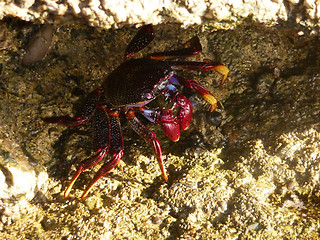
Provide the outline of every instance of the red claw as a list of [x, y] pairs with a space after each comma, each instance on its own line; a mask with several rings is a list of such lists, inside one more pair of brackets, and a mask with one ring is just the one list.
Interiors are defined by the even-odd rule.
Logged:
[[180, 126], [178, 121], [172, 112], [172, 109], [168, 109], [170, 110], [165, 110], [161, 111], [161, 114], [158, 120], [157, 119], [157, 123], [161, 124], [162, 128], [164, 132], [171, 140], [175, 142], [179, 140], [180, 136]]
[[[161, 125], [163, 131], [171, 140], [175, 142], [180, 139], [180, 130], [186, 130], [189, 126], [191, 121], [193, 108], [191, 103], [189, 99], [180, 93], [176, 92], [167, 91], [171, 95], [170, 97], [174, 102], [172, 108], [165, 110], [155, 110], [149, 109], [145, 107], [140, 108], [140, 112], [148, 119], [152, 122], [156, 122], [156, 123]], [[180, 109], [177, 115], [173, 115], [173, 109], [178, 108]]]
[[182, 130], [186, 130], [189, 126], [191, 121], [193, 108], [192, 109], [192, 105], [189, 99], [183, 95], [179, 93], [176, 97], [176, 101], [174, 105], [174, 107], [179, 107], [181, 108], [178, 114], [177, 118], [179, 119], [180, 127]]

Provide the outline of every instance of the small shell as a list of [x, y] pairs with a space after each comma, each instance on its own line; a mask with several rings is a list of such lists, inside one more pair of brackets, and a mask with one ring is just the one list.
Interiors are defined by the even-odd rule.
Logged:
[[26, 49], [26, 53], [23, 58], [22, 61], [22, 65], [24, 66], [28, 66], [38, 61], [42, 60], [48, 51], [49, 47], [50, 47], [53, 36], [54, 29], [52, 25], [48, 24], [45, 24], [40, 27], [39, 31], [30, 41]]

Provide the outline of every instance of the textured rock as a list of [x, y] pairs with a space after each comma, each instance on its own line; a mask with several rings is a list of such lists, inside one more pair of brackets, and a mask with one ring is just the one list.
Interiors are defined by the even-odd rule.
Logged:
[[272, 0], [250, 0], [246, 1], [232, 0], [211, 0], [207, 1], [203, 0], [176, 1], [170, 0], [122, 0], [118, 1], [96, 0], [88, 0], [84, 1], [74, 0], [51, 0], [35, 1], [31, 0], [25, 1], [16, 0], [16, 1], [6, 0], [0, 3], [0, 19], [7, 16], [14, 16], [26, 21], [47, 22], [59, 21], [62, 22], [78, 21], [78, 20], [87, 22], [91, 25], [105, 28], [118, 27], [128, 24], [133, 24], [171, 22], [181, 23], [185, 26], [195, 24], [200, 24], [209, 19], [219, 22], [224, 21], [229, 23], [236, 22], [249, 16], [258, 21], [269, 23], [274, 23], [280, 20], [285, 21], [289, 19], [305, 25], [314, 26], [318, 26], [318, 19], [320, 18], [319, 1], [315, 0], [296, 1]]
[[[216, 88], [220, 76], [212, 71], [199, 73], [193, 71], [180, 73], [200, 81], [220, 100], [221, 124], [217, 126], [215, 118], [202, 103], [203, 99], [187, 89], [182, 90], [192, 101], [194, 112], [190, 127], [182, 133], [180, 141], [173, 143], [163, 134], [160, 127], [148, 124], [156, 133], [163, 149], [164, 161], [168, 171], [169, 181], [164, 183], [151, 147], [141, 139], [122, 121], [125, 144], [124, 157], [117, 167], [100, 180], [84, 200], [78, 199], [100, 166], [84, 172], [75, 183], [69, 199], [63, 199], [63, 193], [78, 163], [92, 153], [90, 129], [90, 124], [77, 128], [70, 128], [42, 123], [41, 117], [74, 113], [80, 101], [91, 91], [101, 84], [104, 78], [123, 61], [126, 46], [137, 30], [129, 27], [105, 30], [89, 27], [84, 24], [57, 25], [50, 50], [42, 60], [25, 67], [20, 65], [29, 43], [38, 33], [41, 26], [12, 19], [0, 22], [0, 163], [2, 167], [0, 171], [0, 239], [209, 239], [282, 239], [297, 236], [302, 239], [319, 239], [320, 130], [319, 123], [320, 111], [319, 40], [309, 29], [290, 21], [270, 27], [248, 20], [228, 30], [217, 30], [213, 22], [185, 29], [178, 24], [164, 24], [155, 26], [155, 41], [140, 54], [179, 48], [193, 36], [198, 35], [204, 50], [191, 60], [200, 61], [207, 59], [219, 60], [230, 68], [229, 77], [223, 86]], [[23, 179], [14, 188], [14, 179]], [[12, 194], [11, 190], [17, 189], [17, 194]], [[13, 179], [16, 171], [20, 175]]]

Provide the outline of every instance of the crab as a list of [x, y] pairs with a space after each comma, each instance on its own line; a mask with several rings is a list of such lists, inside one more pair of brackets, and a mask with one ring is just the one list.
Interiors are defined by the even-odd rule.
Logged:
[[[114, 168], [123, 156], [124, 144], [119, 117], [120, 112], [124, 112], [127, 120], [134, 131], [152, 145], [165, 182], [168, 179], [163, 162], [161, 146], [155, 133], [146, 127], [135, 115], [135, 111], [138, 111], [151, 122], [161, 125], [164, 133], [174, 142], [179, 140], [181, 130], [186, 130], [190, 125], [193, 109], [190, 100], [179, 92], [176, 86], [182, 86], [197, 91], [210, 106], [210, 111], [215, 111], [217, 104], [216, 98], [200, 84], [194, 80], [176, 74], [175, 70], [186, 70], [203, 71], [214, 70], [222, 75], [221, 86], [226, 79], [229, 71], [226, 66], [218, 62], [210, 61], [196, 62], [178, 60], [182, 58], [197, 56], [202, 49], [198, 36], [193, 37], [180, 49], [162, 52], [155, 52], [141, 58], [133, 58], [135, 54], [145, 48], [154, 38], [153, 25], [145, 25], [140, 28], [127, 47], [125, 55], [125, 61], [109, 74], [100, 87], [89, 94], [86, 99], [85, 103], [73, 117], [67, 116], [55, 116], [42, 118], [47, 123], [55, 123], [69, 127], [73, 127], [87, 123], [92, 117], [94, 130], [95, 154], [79, 163], [77, 170], [64, 193], [64, 197], [68, 198], [75, 182], [82, 172], [94, 166], [102, 160], [109, 151], [111, 158], [104, 163], [82, 194], [81, 198], [85, 198], [96, 182]], [[153, 108], [148, 107], [148, 104], [162, 94], [167, 102], [173, 102], [172, 106], [167, 109]]]

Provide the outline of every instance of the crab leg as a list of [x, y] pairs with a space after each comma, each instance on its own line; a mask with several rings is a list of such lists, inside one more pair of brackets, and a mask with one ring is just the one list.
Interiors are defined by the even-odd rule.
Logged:
[[211, 105], [210, 110], [212, 112], [216, 109], [217, 105], [217, 101], [215, 97], [207, 90], [197, 82], [195, 80], [191, 79], [187, 79], [181, 76], [177, 75], [173, 75], [170, 79], [170, 81], [172, 84], [185, 86], [185, 87], [196, 90], [207, 102]]
[[229, 71], [229, 69], [224, 65], [218, 62], [209, 62], [211, 61], [205, 62], [200, 62], [180, 61], [176, 61], [170, 63], [173, 69], [178, 70], [185, 70], [204, 71], [214, 70], [216, 71], [223, 75], [222, 78], [222, 79], [219, 85], [221, 86], [225, 81], [228, 75]]
[[149, 55], [147, 56], [152, 59], [163, 60], [168, 59], [181, 58], [195, 56], [201, 52], [202, 50], [202, 46], [201, 46], [199, 38], [196, 36], [192, 38], [189, 41], [184, 44], [184, 48], [170, 51], [160, 52], [153, 53]]
[[75, 182], [81, 173], [86, 170], [94, 166], [101, 161], [109, 149], [110, 139], [110, 132], [109, 134], [110, 125], [109, 118], [102, 107], [101, 107], [96, 110], [96, 111], [93, 117], [94, 121], [94, 128], [95, 136], [94, 141], [96, 145], [97, 153], [93, 156], [92, 157], [87, 159], [80, 162], [78, 166], [77, 171], [68, 186], [64, 194], [64, 198], [68, 198], [70, 194], [70, 192]]
[[74, 117], [67, 116], [63, 116], [49, 117], [43, 118], [43, 121], [47, 123], [55, 123], [69, 127], [74, 127], [88, 122], [94, 113], [98, 103], [100, 99], [101, 94], [102, 94], [100, 89], [96, 89], [95, 91], [91, 92], [87, 98], [86, 97], [85, 103], [75, 115]]
[[81, 198], [85, 198], [94, 185], [98, 180], [109, 172], [118, 164], [121, 159], [123, 155], [123, 151], [124, 147], [121, 127], [120, 124], [119, 117], [118, 119], [119, 114], [119, 110], [113, 110], [108, 113], [109, 117], [110, 125], [110, 145], [109, 152], [110, 152], [112, 156], [111, 160], [110, 160], [103, 165], [98, 171], [92, 180], [89, 185], [85, 190], [82, 195]]
[[78, 168], [76, 173], [70, 182], [66, 190], [65, 191], [64, 196], [65, 198], [69, 198], [70, 194], [70, 192], [75, 182], [81, 173], [87, 169], [88, 169], [94, 166], [98, 163], [100, 162], [107, 152], [107, 149], [101, 149], [97, 154], [92, 157], [82, 161], [79, 163]]
[[126, 51], [125, 55], [125, 59], [127, 60], [131, 58], [138, 52], [145, 48], [154, 38], [154, 33], [153, 29], [152, 24], [148, 24], [150, 25], [145, 25], [140, 28], [140, 29], [128, 45]]
[[129, 123], [132, 128], [136, 133], [149, 142], [152, 143], [154, 150], [156, 156], [164, 179], [166, 181], [168, 181], [168, 177], [167, 177], [163, 163], [162, 156], [162, 152], [161, 147], [159, 141], [158, 141], [155, 133], [154, 133], [143, 125], [136, 117], [132, 108], [129, 108], [126, 112], [126, 116]]

